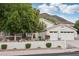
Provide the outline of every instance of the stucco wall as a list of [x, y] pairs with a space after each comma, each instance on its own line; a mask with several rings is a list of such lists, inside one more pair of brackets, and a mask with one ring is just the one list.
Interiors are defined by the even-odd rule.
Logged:
[[51, 48], [55, 48], [59, 46], [61, 46], [61, 48], [66, 48], [66, 46], [65, 41], [31, 41], [33, 42], [29, 41], [27, 42], [0, 42], [0, 50], [1, 48], [2, 43], [3, 44], [7, 44], [7, 46], [8, 44], [7, 49], [16, 49], [14, 48], [19, 49], [25, 49], [25, 44], [30, 43], [31, 43], [31, 48], [40, 48], [38, 47], [43, 48], [47, 48], [46, 45], [46, 43], [51, 42], [52, 44]]

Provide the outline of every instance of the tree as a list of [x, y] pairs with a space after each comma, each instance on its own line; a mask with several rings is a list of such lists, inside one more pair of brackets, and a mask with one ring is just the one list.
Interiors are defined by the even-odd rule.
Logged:
[[40, 23], [39, 18], [39, 11], [35, 9], [32, 8], [32, 4], [14, 4], [16, 3], [12, 4], [8, 3], [9, 4], [5, 3], [7, 4], [0, 4], [0, 31], [1, 31], [5, 32], [10, 33], [16, 36], [17, 33], [29, 33], [43, 31], [45, 27], [43, 23]]
[[79, 33], [79, 21], [78, 19], [75, 23], [74, 28], [78, 29], [77, 30], [77, 33]]

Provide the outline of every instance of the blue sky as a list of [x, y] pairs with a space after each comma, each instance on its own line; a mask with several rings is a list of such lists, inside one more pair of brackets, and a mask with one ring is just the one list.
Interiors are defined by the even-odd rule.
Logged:
[[72, 22], [74, 22], [79, 19], [79, 4], [77, 3], [61, 3], [53, 4], [51, 3], [47, 4], [43, 3], [45, 4], [41, 3], [34, 3], [33, 2], [32, 7], [40, 10], [40, 13], [47, 13], [51, 15], [56, 15], [64, 18]]

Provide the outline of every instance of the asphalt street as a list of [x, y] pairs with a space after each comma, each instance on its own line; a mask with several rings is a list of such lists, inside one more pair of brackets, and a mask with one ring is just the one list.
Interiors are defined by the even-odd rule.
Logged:
[[60, 53], [55, 53], [45, 54], [41, 54], [29, 55], [23, 55], [26, 56], [79, 56], [79, 51], [75, 51], [77, 52], [72, 52]]

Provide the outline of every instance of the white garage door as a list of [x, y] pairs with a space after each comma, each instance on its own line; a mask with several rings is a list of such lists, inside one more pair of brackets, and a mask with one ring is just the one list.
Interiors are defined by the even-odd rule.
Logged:
[[50, 40], [58, 40], [58, 32], [56, 31], [50, 31]]
[[74, 40], [74, 32], [68, 31], [61, 31], [60, 35], [60, 39], [63, 40]]

